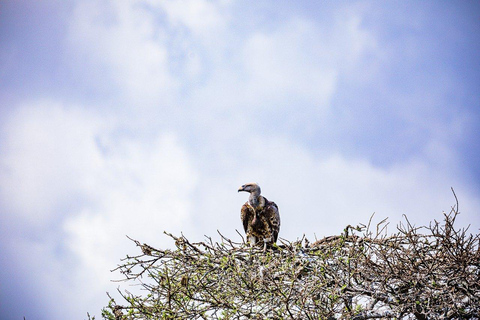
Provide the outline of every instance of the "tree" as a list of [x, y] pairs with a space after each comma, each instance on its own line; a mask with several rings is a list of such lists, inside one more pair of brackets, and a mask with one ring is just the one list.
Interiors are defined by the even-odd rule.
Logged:
[[115, 270], [120, 271], [126, 282], [138, 284], [145, 294], [138, 295], [118, 290], [123, 302], [119, 304], [110, 296], [110, 304], [101, 312], [104, 319], [337, 319], [480, 319], [480, 258], [479, 235], [468, 234], [466, 229], [455, 229], [455, 219], [459, 213], [457, 203], [441, 223], [436, 221], [425, 227], [413, 227], [405, 216], [405, 223], [400, 223], [395, 234], [387, 235], [385, 220], [376, 225], [347, 226], [341, 235], [328, 237], [311, 243], [305, 238], [294, 242], [282, 241], [280, 245], [266, 251], [231, 241], [221, 235], [221, 243], [213, 242], [211, 238], [199, 243], [192, 243], [185, 237], [168, 234], [175, 242], [175, 250], [163, 250], [132, 240], [142, 250], [138, 256], [127, 256]]

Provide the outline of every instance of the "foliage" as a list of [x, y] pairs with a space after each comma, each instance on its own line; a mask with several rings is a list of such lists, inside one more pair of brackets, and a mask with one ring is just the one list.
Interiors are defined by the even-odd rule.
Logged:
[[295, 242], [282, 241], [280, 245], [265, 251], [260, 248], [252, 248], [223, 237], [219, 244], [209, 238], [204, 242], [192, 243], [184, 236], [178, 237], [168, 234], [175, 242], [176, 250], [160, 250], [132, 239], [141, 250], [138, 256], [127, 256], [117, 268], [125, 278], [121, 281], [138, 284], [145, 294], [139, 295], [119, 290], [123, 303], [119, 305], [113, 297], [101, 315], [106, 319], [359, 319], [480, 319], [480, 258], [479, 235], [468, 234], [466, 229], [455, 230], [454, 225], [458, 212], [458, 203], [441, 223], [435, 221], [427, 227], [413, 227], [407, 219], [399, 225], [394, 235], [387, 235], [385, 220], [372, 229], [371, 224], [355, 227], [347, 226], [341, 235], [327, 237], [310, 244], [306, 238]]

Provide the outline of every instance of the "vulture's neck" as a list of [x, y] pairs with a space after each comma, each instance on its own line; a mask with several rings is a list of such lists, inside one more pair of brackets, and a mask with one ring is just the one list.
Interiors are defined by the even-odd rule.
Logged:
[[251, 194], [250, 192], [249, 201], [250, 205], [254, 208], [261, 207], [263, 207], [264, 203], [264, 202], [259, 192], [252, 192]]

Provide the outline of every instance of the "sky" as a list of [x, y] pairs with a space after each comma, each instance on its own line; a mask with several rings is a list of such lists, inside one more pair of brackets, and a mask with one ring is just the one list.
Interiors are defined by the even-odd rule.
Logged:
[[476, 235], [480, 227], [480, 89], [480, 4], [475, 1], [370, 1], [100, 0], [64, 1], [2, 0], [0, 6], [0, 307], [3, 319], [87, 319], [87, 312], [100, 318], [100, 309], [108, 304], [107, 290], [118, 299], [117, 288], [132, 290], [128, 285], [110, 282], [122, 276], [112, 271], [125, 255], [138, 252], [126, 235], [159, 248], [173, 247], [164, 230], [199, 242], [210, 236], [219, 241], [218, 231], [239, 242], [242, 231], [240, 208], [248, 197], [236, 191], [246, 182], [259, 182], [264, 196], [278, 204], [282, 221], [280, 237], [292, 241], [305, 236], [311, 240], [342, 232], [344, 226], [367, 223], [374, 212], [374, 224], [388, 217], [390, 233], [405, 215], [417, 227], [440, 219], [455, 203], [452, 186], [460, 202], [458, 224]]

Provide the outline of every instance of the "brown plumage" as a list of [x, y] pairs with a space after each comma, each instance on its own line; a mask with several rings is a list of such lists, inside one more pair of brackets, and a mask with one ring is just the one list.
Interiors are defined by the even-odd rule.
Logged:
[[280, 225], [280, 219], [278, 207], [274, 202], [268, 200], [264, 197], [260, 195], [261, 190], [257, 183], [248, 183], [239, 188], [238, 192], [243, 191], [251, 193], [249, 199], [241, 208], [241, 218], [248, 242], [253, 246], [259, 243], [264, 245], [265, 247], [277, 241]]

